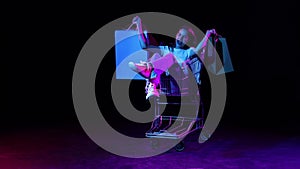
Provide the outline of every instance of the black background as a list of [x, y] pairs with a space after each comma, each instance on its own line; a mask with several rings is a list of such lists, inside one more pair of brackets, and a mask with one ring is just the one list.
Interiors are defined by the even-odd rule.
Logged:
[[[2, 26], [4, 35], [2, 39], [3, 49], [1, 65], [5, 69], [2, 73], [2, 92], [1, 129], [5, 130], [31, 127], [52, 126], [64, 123], [79, 125], [73, 105], [72, 98], [72, 78], [74, 65], [81, 49], [90, 36], [107, 23], [126, 15], [141, 12], [162, 12], [175, 15], [191, 22], [203, 30], [214, 28], [227, 39], [233, 65], [234, 71], [227, 74], [228, 96], [223, 118], [221, 124], [238, 127], [281, 129], [296, 131], [300, 129], [298, 115], [300, 111], [298, 106], [300, 98], [299, 85], [299, 68], [298, 64], [299, 58], [299, 13], [297, 8], [296, 1], [272, 2], [257, 2], [253, 1], [233, 2], [224, 1], [220, 2], [215, 1], [207, 2], [187, 2], [159, 2], [149, 1], [144, 3], [136, 2], [115, 2], [121, 5], [111, 5], [99, 3], [93, 4], [80, 2], [67, 4], [55, 3], [50, 4], [45, 3], [19, 4], [9, 5]], [[108, 61], [107, 67], [108, 71], [113, 65], [114, 61]]]

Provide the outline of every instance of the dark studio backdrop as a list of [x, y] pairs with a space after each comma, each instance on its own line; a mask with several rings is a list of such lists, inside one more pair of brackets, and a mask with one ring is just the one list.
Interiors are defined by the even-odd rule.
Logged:
[[[300, 127], [298, 120], [300, 93], [298, 88], [299, 84], [299, 68], [298, 64], [299, 58], [299, 13], [295, 2], [255, 2], [251, 1], [235, 3], [227, 2], [198, 2], [198, 6], [189, 4], [186, 8], [175, 4], [170, 6], [150, 4], [137, 7], [137, 4], [121, 10], [103, 10], [107, 5], [102, 6], [90, 4], [82, 5], [35, 4], [36, 7], [23, 8], [22, 4], [10, 6], [12, 10], [6, 14], [4, 29], [4, 47], [5, 55], [2, 55], [4, 71], [3, 104], [1, 112], [1, 130], [5, 131], [23, 129], [29, 127], [35, 128], [53, 126], [62, 124], [79, 125], [73, 105], [72, 98], [72, 78], [74, 65], [81, 49], [90, 36], [103, 26], [111, 21], [130, 14], [141, 12], [162, 12], [172, 14], [192, 22], [203, 31], [214, 28], [226, 38], [235, 72], [226, 73], [228, 92], [225, 110], [221, 122], [222, 126], [245, 127], [256, 129], [265, 128], [290, 131], [299, 131]], [[114, 110], [112, 103], [109, 99], [101, 98], [101, 94], [105, 94], [109, 91], [111, 74], [115, 63], [112, 57], [106, 57], [103, 61], [106, 65], [99, 68], [100, 75], [96, 83], [105, 87], [102, 92], [97, 86], [95, 91], [100, 92], [98, 99], [105, 99], [107, 104], [104, 108]], [[140, 81], [132, 84], [143, 93], [144, 84]], [[113, 118], [118, 119], [119, 117], [116, 113]], [[113, 49], [108, 55], [113, 56]]]

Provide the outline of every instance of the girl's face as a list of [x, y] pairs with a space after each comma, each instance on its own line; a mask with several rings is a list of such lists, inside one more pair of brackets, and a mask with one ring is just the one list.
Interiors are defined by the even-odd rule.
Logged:
[[188, 31], [185, 29], [180, 29], [176, 35], [176, 47], [178, 48], [182, 48], [187, 44], [189, 40]]

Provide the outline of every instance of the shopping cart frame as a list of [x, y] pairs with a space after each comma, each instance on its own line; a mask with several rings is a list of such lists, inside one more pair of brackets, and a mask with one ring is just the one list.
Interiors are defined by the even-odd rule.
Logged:
[[[198, 111], [203, 108], [203, 105], [200, 106], [200, 92], [189, 92], [189, 83], [191, 83], [189, 79], [194, 77], [187, 77], [179, 68], [175, 66], [168, 71], [175, 71], [177, 76], [176, 81], [177, 86], [172, 88], [168, 84], [175, 78], [171, 76], [163, 76], [161, 79], [160, 93], [160, 97], [155, 97], [151, 98], [153, 102], [154, 106], [154, 118], [151, 125], [150, 130], [146, 131], [145, 136], [149, 138], [170, 139], [176, 140], [182, 140], [189, 134], [198, 130], [202, 129], [204, 125], [204, 111]], [[194, 108], [191, 116], [187, 116], [183, 115], [164, 115], [164, 113], [161, 109], [162, 106], [168, 106], [190, 106]], [[174, 148], [178, 151], [182, 151], [184, 147], [183, 141], [180, 141], [176, 147]], [[178, 99], [164, 99], [163, 95], [166, 98], [180, 98]]]

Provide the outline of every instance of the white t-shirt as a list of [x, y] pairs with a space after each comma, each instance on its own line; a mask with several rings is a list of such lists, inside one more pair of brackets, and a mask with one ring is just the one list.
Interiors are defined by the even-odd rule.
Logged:
[[163, 56], [169, 53], [171, 53], [175, 56], [177, 63], [181, 66], [183, 62], [187, 61], [187, 60], [192, 57], [191, 56], [195, 55], [195, 53], [193, 49], [194, 48], [184, 49], [176, 48], [172, 48], [168, 46], [159, 46], [159, 48], [161, 51], [161, 55]]

